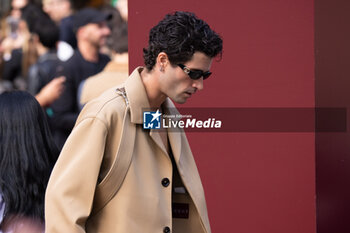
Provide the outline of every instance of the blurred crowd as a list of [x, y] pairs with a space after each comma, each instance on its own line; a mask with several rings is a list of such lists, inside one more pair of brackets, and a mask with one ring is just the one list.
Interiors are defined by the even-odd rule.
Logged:
[[11, 232], [44, 232], [43, 218], [44, 214], [44, 195], [49, 176], [64, 143], [74, 126], [77, 117], [84, 104], [97, 97], [106, 90], [123, 82], [128, 76], [128, 53], [127, 0], [119, 0], [97, 7], [83, 7], [79, 9], [75, 9], [71, 0], [43, 0], [41, 4], [37, 4], [28, 0], [11, 0], [11, 10], [0, 20], [0, 178], [0, 233]]
[[[74, 9], [74, 2], [70, 0], [43, 0], [41, 4], [36, 4], [28, 0], [11, 0], [11, 10], [2, 18], [0, 26], [0, 93], [10, 90], [25, 90], [32, 94], [45, 109], [53, 136], [57, 146], [61, 148], [73, 127], [76, 119], [83, 105], [88, 101], [114, 85], [123, 81], [128, 75], [127, 13], [127, 0], [115, 0], [108, 4], [103, 4], [97, 8], [85, 7], [78, 9]], [[104, 73], [117, 72], [113, 77], [104, 75], [86, 80], [90, 77], [100, 73]]]

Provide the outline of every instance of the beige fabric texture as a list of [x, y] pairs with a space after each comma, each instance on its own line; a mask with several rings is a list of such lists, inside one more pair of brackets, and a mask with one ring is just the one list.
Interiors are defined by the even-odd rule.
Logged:
[[[121, 134], [122, 120], [126, 106], [124, 98], [117, 94], [114, 88], [105, 92], [98, 98], [88, 102], [82, 111], [70, 136], [65, 144], [53, 171], [47, 188], [45, 213], [46, 221], [46, 233], [81, 233], [85, 232], [122, 233], [150, 233], [163, 232], [164, 227], [169, 227], [173, 233], [211, 233], [204, 192], [197, 168], [185, 134], [177, 129], [168, 129], [168, 138], [181, 180], [186, 189], [186, 194], [172, 194], [172, 184], [164, 188], [161, 183], [163, 178], [168, 178], [171, 184], [175, 181], [172, 176], [174, 167], [157, 130], [146, 130], [142, 129], [143, 117], [143, 109], [149, 108], [146, 92], [139, 74], [143, 68], [139, 66], [122, 85], [125, 89], [130, 103], [130, 123], [136, 124], [136, 131], [133, 155], [130, 167], [121, 188], [108, 204], [99, 212], [90, 217], [96, 185], [107, 175], [116, 155]], [[172, 201], [188, 203], [190, 207], [189, 219], [172, 219]], [[175, 107], [168, 98], [162, 106], [165, 114], [177, 114]]]

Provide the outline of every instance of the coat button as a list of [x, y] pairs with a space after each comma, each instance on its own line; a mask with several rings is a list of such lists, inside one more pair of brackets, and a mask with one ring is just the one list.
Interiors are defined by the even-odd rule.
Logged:
[[162, 182], [161, 182], [164, 187], [168, 187], [170, 183], [169, 179], [167, 178], [162, 179]]
[[164, 227], [163, 232], [166, 233], [170, 233], [170, 228], [168, 227]]

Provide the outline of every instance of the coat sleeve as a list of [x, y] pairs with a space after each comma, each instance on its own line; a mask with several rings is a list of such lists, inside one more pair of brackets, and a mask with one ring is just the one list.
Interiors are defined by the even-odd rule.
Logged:
[[51, 175], [46, 192], [45, 203], [45, 209], [46, 233], [81, 233], [85, 232], [85, 223], [91, 211], [96, 186], [103, 157], [107, 135], [107, 126], [101, 119], [91, 117], [83, 120], [76, 125], [63, 148]]

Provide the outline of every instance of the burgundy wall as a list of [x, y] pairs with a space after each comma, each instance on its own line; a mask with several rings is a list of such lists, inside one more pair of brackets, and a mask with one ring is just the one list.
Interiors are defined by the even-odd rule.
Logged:
[[[229, 1], [189, 0], [164, 1], [158, 0], [148, 1], [132, 0], [129, 4], [129, 36], [130, 70], [143, 63], [141, 49], [147, 45], [149, 29], [157, 23], [166, 13], [178, 10], [192, 11], [209, 23], [224, 39], [224, 52], [222, 62], [213, 62], [212, 69], [214, 75], [204, 82], [205, 89], [191, 98], [185, 106], [202, 107], [314, 107], [314, 16], [312, 0], [233, 0]], [[233, 132], [229, 133], [187, 133], [201, 175], [206, 194], [210, 218], [213, 232], [262, 233], [314, 233], [316, 228], [315, 219], [315, 133], [254, 133]]]
[[[315, 1], [315, 36], [316, 86], [316, 105], [320, 107], [335, 107], [350, 108], [350, 97], [349, 93], [350, 87], [350, 32], [349, 28], [350, 16], [350, 2], [345, 0], [336, 0], [332, 1], [322, 0]], [[317, 233], [346, 233], [350, 232], [349, 216], [350, 202], [350, 135], [347, 131], [346, 133], [316, 133], [316, 163], [317, 211]]]

